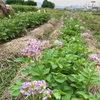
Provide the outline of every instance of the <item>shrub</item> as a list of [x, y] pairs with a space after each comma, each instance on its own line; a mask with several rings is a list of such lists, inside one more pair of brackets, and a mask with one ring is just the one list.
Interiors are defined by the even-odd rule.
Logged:
[[44, 8], [54, 8], [55, 6], [55, 4], [46, 0], [44, 0], [42, 6]]
[[26, 2], [25, 0], [24, 5], [34, 6], [37, 6], [37, 3], [33, 1], [29, 0], [27, 1]]

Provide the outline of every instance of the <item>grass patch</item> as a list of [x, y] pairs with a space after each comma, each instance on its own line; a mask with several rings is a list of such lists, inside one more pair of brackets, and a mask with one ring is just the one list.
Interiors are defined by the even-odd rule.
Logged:
[[40, 8], [41, 12], [45, 12], [44, 11], [50, 14], [51, 18], [61, 19], [59, 18], [64, 14], [64, 10], [60, 10], [47, 8]]
[[13, 7], [14, 12], [19, 12], [17, 11], [23, 12], [27, 12], [31, 11], [34, 12], [38, 10], [37, 8], [33, 6], [21, 5], [11, 5], [12, 9]]
[[8, 60], [9, 61], [5, 61], [3, 64], [0, 69], [0, 96], [1, 96], [7, 86], [8, 87], [10, 85], [10, 81], [16, 76], [16, 72], [17, 73], [20, 66], [21, 65], [17, 65], [15, 62]]

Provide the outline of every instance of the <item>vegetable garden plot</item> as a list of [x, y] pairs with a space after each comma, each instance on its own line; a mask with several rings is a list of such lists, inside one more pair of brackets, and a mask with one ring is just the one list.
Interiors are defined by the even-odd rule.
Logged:
[[[28, 98], [30, 100], [34, 100], [32, 99], [39, 100], [88, 100], [95, 100], [100, 99], [99, 95], [97, 94], [94, 96], [92, 93], [88, 92], [88, 88], [95, 85], [99, 86], [100, 84], [97, 73], [95, 69], [97, 64], [88, 60], [88, 54], [90, 54], [87, 50], [86, 46], [84, 46], [84, 42], [81, 36], [81, 34], [85, 28], [84, 28], [82, 20], [79, 20], [74, 14], [74, 18], [68, 15], [67, 16], [62, 29], [61, 30], [62, 34], [59, 36], [58, 40], [56, 40], [51, 43], [48, 42], [50, 41], [43, 41], [31, 40], [27, 42], [27, 47], [22, 51], [23, 57], [15, 60], [17, 62], [27, 63], [29, 67], [22, 69], [21, 73], [24, 74], [27, 81], [23, 81], [22, 79], [17, 80], [14, 84], [9, 87], [9, 93], [10, 93], [12, 97], [19, 96], [17, 95], [22, 94], [22, 97]], [[48, 45], [52, 45], [54, 48], [47, 50], [44, 47]]]

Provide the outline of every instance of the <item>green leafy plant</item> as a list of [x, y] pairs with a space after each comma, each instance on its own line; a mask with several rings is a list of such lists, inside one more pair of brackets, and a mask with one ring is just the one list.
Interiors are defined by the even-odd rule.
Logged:
[[[93, 94], [88, 91], [89, 87], [94, 86], [98, 86], [100, 85], [100, 81], [98, 80], [98, 76], [95, 69], [96, 67], [96, 65], [92, 62], [87, 59], [88, 57], [89, 52], [88, 52], [86, 47], [84, 46], [84, 42], [80, 36], [82, 31], [80, 28], [75, 27], [75, 26], [78, 22], [80, 27], [82, 24], [76, 17], [70, 18], [70, 16], [67, 16], [68, 24], [64, 23], [64, 25], [61, 31], [64, 33], [59, 36], [59, 40], [63, 42], [62, 43], [62, 46], [60, 46], [46, 50], [45, 49], [41, 51], [42, 57], [41, 57], [38, 59], [30, 59], [29, 62], [27, 62], [27, 60], [24, 61], [28, 63], [28, 67], [23, 69], [22, 69], [21, 73], [25, 75], [25, 78], [29, 77], [30, 81], [39, 80], [45, 80], [47, 84], [47, 88], [48, 86], [52, 91], [50, 100], [93, 100], [100, 99], [99, 95], [94, 96]], [[26, 53], [28, 52], [24, 51], [23, 55], [27, 55], [28, 58], [25, 58], [28, 59], [32, 57]], [[57, 41], [60, 45], [61, 42], [59, 42], [56, 40], [55, 44]], [[18, 60], [22, 62], [24, 60]], [[30, 52], [30, 50], [27, 51]], [[37, 52], [36, 54], [38, 54]], [[31, 62], [32, 61], [34, 62]]]
[[13, 7], [14, 12], [17, 12], [15, 13], [20, 12], [30, 12], [28, 11], [36, 12], [38, 9], [36, 7], [25, 5], [11, 5], [12, 9]]
[[26, 13], [22, 14], [17, 14], [11, 18], [5, 18], [2, 20], [0, 20], [0, 40], [6, 40], [10, 38], [14, 38], [20, 36], [27, 31], [28, 28], [35, 28], [37, 26], [42, 24], [50, 19], [50, 18], [49, 14], [43, 13]]

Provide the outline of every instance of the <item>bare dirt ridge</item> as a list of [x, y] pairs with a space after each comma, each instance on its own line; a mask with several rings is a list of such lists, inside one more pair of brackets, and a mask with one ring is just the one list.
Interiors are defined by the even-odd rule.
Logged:
[[[22, 50], [26, 45], [26, 41], [30, 39], [38, 39], [43, 40], [45, 39], [45, 35], [48, 34], [49, 34], [48, 39], [49, 40], [51, 41], [52, 40], [58, 39], [57, 38], [60, 33], [59, 32], [63, 24], [63, 16], [62, 16], [59, 21], [55, 19], [52, 19], [48, 21], [48, 22], [43, 25], [42, 25], [39, 27], [29, 32], [28, 33], [26, 36], [16, 39], [15, 39], [10, 42], [0, 45], [0, 60], [3, 60], [0, 62], [2, 62], [7, 59], [9, 58], [13, 58], [17, 55], [21, 55], [20, 54]], [[1, 98], [0, 99], [1, 100], [10, 100], [10, 96], [7, 89], [6, 88]], [[11, 83], [15, 81], [15, 80], [19, 78], [23, 78], [23, 75], [20, 74], [20, 68], [19, 71], [16, 76], [11, 82]], [[15, 100], [24, 100], [20, 98], [20, 96]]]

